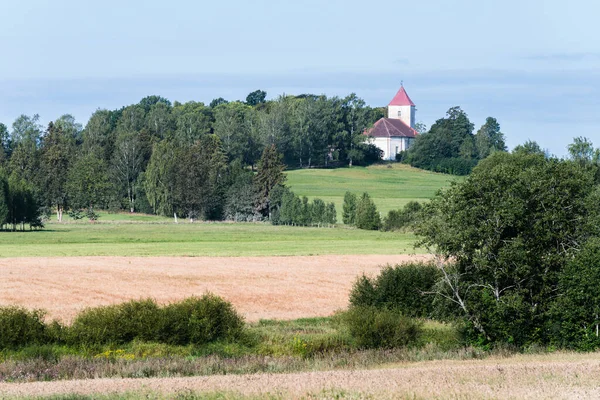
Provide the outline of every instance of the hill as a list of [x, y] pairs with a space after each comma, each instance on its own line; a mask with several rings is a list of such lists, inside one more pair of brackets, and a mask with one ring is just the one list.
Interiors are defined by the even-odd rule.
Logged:
[[340, 168], [336, 169], [304, 169], [288, 171], [286, 185], [290, 187], [292, 191], [301, 196], [306, 196], [310, 199], [317, 197], [327, 202], [334, 202], [338, 213], [338, 222], [341, 222], [341, 215], [344, 195], [347, 190], [356, 193], [368, 192], [374, 200], [382, 215], [386, 215], [389, 210], [401, 208], [411, 200], [420, 201], [427, 201], [441, 188], [449, 185], [451, 181], [464, 178], [421, 170], [402, 164], [395, 163], [365, 167]]

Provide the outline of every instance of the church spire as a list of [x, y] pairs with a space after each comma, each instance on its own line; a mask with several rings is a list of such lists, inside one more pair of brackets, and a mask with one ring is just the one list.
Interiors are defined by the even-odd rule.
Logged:
[[388, 106], [415, 106], [415, 105], [410, 98], [406, 92], [403, 86], [403, 82], [402, 81], [401, 86], [401, 87], [395, 96], [391, 101]]

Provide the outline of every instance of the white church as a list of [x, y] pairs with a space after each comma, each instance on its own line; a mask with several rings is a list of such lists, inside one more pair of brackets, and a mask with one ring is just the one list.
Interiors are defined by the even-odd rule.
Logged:
[[408, 149], [411, 145], [418, 133], [415, 129], [415, 105], [410, 98], [402, 85], [398, 92], [388, 105], [388, 118], [382, 118], [375, 123], [371, 129], [365, 131], [365, 135], [369, 136], [369, 142], [373, 144], [383, 151], [383, 160], [395, 160], [397, 154]]

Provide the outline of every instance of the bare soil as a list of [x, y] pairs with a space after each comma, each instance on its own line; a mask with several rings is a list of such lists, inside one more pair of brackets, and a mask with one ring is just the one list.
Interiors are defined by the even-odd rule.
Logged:
[[344, 256], [332, 255], [327, 256], [259, 257], [64, 257], [8, 258], [0, 259], [0, 305], [20, 305], [29, 308], [40, 308], [48, 311], [48, 318], [69, 323], [78, 312], [86, 307], [118, 303], [133, 299], [150, 297], [161, 303], [176, 301], [194, 295], [199, 296], [209, 291], [228, 299], [250, 322], [262, 319], [292, 319], [304, 317], [325, 316], [347, 306], [349, 292], [353, 283], [360, 274], [377, 274], [382, 265], [399, 263], [410, 260], [424, 260], [427, 256], [401, 255], [360, 255]]
[[70, 393], [81, 394], [139, 392], [170, 394], [185, 392], [215, 392], [220, 391], [250, 395], [275, 394], [290, 398], [301, 398], [308, 394], [318, 398], [339, 398], [327, 394], [329, 390], [349, 394], [351, 398], [358, 398], [357, 393], [372, 398], [398, 398], [479, 399], [483, 398], [508, 399], [600, 399], [600, 389], [597, 378], [600, 373], [600, 361], [597, 354], [551, 355], [542, 356], [518, 356], [505, 359], [488, 359], [476, 361], [434, 361], [393, 366], [387, 369], [365, 370], [349, 370], [284, 374], [266, 374], [147, 379], [107, 379], [22, 383], [18, 384], [0, 383], [0, 393], [9, 396], [35, 396]]

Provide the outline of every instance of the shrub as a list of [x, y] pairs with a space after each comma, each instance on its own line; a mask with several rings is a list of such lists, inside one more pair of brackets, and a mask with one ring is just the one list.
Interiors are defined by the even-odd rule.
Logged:
[[382, 229], [386, 231], [391, 231], [405, 229], [410, 229], [419, 219], [422, 208], [422, 206], [419, 202], [411, 201], [405, 205], [403, 209], [399, 210], [390, 210], [386, 218], [384, 219]]
[[136, 339], [143, 341], [153, 341], [157, 339], [158, 333], [157, 329], [161, 319], [160, 309], [153, 300], [148, 300], [131, 301], [117, 305], [89, 308], [81, 312], [75, 319], [66, 336], [67, 342], [71, 344], [89, 345], [110, 343], [119, 344], [131, 342]]
[[166, 306], [162, 311], [162, 318], [160, 330], [160, 341], [165, 343], [178, 345], [191, 344], [202, 344], [222, 339], [227, 340], [239, 338], [243, 331], [244, 325], [243, 318], [238, 314], [230, 303], [213, 294], [207, 294], [199, 298], [194, 297]]
[[380, 309], [372, 307], [351, 307], [343, 316], [343, 320], [356, 344], [360, 348], [392, 348], [406, 346], [415, 343], [422, 329], [421, 323], [408, 317], [404, 316], [397, 310]]
[[43, 320], [45, 313], [40, 310], [30, 311], [20, 307], [12, 306], [8, 307], [0, 307], [0, 349], [11, 349], [33, 344], [43, 344], [47, 341], [46, 328]]
[[398, 309], [405, 315], [412, 317], [431, 317], [434, 311], [434, 296], [424, 292], [432, 292], [435, 285], [439, 278], [439, 272], [435, 265], [419, 263], [400, 264], [394, 267], [388, 266], [381, 271], [380, 275], [374, 278], [363, 276], [356, 281], [350, 293], [350, 305], [355, 306], [371, 306], [381, 309]]

